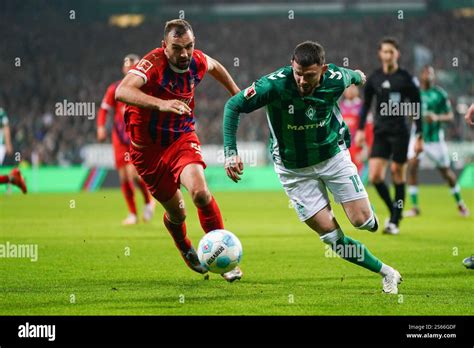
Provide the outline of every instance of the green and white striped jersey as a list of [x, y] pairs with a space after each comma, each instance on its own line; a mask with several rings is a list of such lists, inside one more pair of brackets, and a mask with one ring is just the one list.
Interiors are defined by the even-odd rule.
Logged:
[[0, 145], [6, 144], [5, 143], [5, 133], [4, 129], [8, 124], [8, 119], [7, 115], [5, 111], [1, 106], [0, 109]]
[[[438, 115], [441, 114], [446, 114], [452, 110], [451, 105], [446, 92], [440, 87], [434, 86], [425, 90], [421, 90], [421, 97], [423, 112], [424, 116], [428, 111]], [[423, 127], [423, 138], [425, 142], [438, 142], [444, 140], [444, 133], [443, 122], [436, 121], [430, 123], [424, 122]]]
[[302, 97], [298, 92], [291, 65], [284, 67], [255, 81], [252, 85], [231, 98], [226, 104], [224, 114], [224, 145], [226, 156], [236, 153], [236, 136], [240, 113], [248, 113], [266, 105], [268, 123], [270, 128], [271, 150], [274, 162], [290, 169], [307, 167], [329, 159], [341, 151], [341, 145], [345, 142], [348, 148], [350, 144], [350, 136], [348, 128], [342, 118], [338, 105], [338, 100], [344, 91], [349, 85], [362, 83], [360, 73], [328, 63], [328, 69], [324, 75], [320, 84], [311, 95]]

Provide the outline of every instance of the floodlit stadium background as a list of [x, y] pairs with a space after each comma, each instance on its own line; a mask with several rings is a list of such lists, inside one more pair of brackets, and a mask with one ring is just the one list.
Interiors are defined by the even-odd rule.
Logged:
[[[2, 172], [6, 172], [20, 160], [20, 165], [29, 183], [30, 192], [95, 190], [101, 187], [118, 186], [118, 178], [114, 169], [111, 144], [96, 144], [96, 119], [82, 116], [59, 116], [55, 106], [64, 101], [93, 103], [96, 115], [102, 96], [110, 83], [121, 78], [120, 67], [124, 56], [131, 52], [143, 55], [161, 44], [163, 26], [166, 20], [183, 17], [192, 23], [197, 39], [196, 47], [222, 62], [242, 89], [255, 79], [287, 64], [294, 46], [304, 40], [317, 40], [326, 48], [327, 62], [362, 70], [368, 75], [379, 66], [376, 54], [378, 41], [385, 35], [395, 36], [401, 43], [401, 66], [415, 75], [425, 63], [431, 63], [437, 71], [437, 83], [447, 90], [455, 113], [455, 120], [446, 128], [446, 136], [455, 169], [459, 173], [474, 159], [474, 131], [466, 126], [461, 116], [474, 100], [474, 46], [472, 40], [474, 9], [471, 1], [428, 0], [390, 1], [302, 1], [287, 3], [280, 1], [243, 0], [237, 1], [122, 0], [72, 1], [6, 1], [0, 2], [0, 30], [2, 34], [0, 53], [1, 86], [0, 103], [9, 115], [14, 150], [21, 157], [7, 156]], [[226, 178], [222, 169], [222, 110], [228, 96], [223, 88], [208, 76], [196, 90], [196, 129], [203, 145], [203, 153], [210, 167], [206, 172], [212, 189], [227, 189], [232, 183]], [[242, 151], [248, 149], [247, 163], [255, 173], [247, 179], [247, 189], [280, 189], [274, 174], [268, 177], [270, 160], [266, 152], [268, 132], [263, 109], [242, 118], [238, 140]], [[429, 163], [422, 163], [421, 183], [442, 183]], [[460, 182], [463, 187], [474, 187], [473, 174], [463, 173]]]

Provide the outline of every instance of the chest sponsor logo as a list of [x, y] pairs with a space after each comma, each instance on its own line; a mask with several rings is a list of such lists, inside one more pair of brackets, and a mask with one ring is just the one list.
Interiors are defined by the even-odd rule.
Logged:
[[295, 125], [287, 124], [287, 129], [289, 130], [298, 131], [302, 131], [312, 129], [316, 129], [322, 127], [327, 123], [324, 120], [318, 123], [317, 123], [302, 125]]

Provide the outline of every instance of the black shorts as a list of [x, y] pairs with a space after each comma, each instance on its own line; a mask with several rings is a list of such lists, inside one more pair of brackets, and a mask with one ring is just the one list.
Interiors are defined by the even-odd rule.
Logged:
[[375, 132], [373, 144], [371, 149], [370, 158], [383, 158], [388, 160], [391, 159], [395, 162], [402, 164], [407, 162], [407, 154], [409, 145], [409, 141], [410, 137], [408, 132], [393, 133], [380, 132], [382, 133]]

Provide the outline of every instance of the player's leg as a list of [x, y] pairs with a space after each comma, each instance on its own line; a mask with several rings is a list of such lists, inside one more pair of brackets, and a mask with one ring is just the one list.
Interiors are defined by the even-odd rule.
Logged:
[[[216, 201], [209, 190], [205, 178], [203, 165], [199, 163], [190, 163], [185, 166], [180, 175], [181, 184], [187, 189], [195, 206], [197, 207], [199, 220], [202, 227], [205, 233], [218, 229], [223, 229], [224, 227], [222, 216]], [[233, 268], [233, 270], [222, 275], [226, 281], [231, 282], [242, 279], [243, 273], [239, 267]]]
[[126, 169], [126, 165], [122, 165], [117, 168], [118, 173], [122, 192], [126, 202], [129, 211], [129, 215], [122, 222], [123, 225], [132, 225], [138, 223], [137, 210], [134, 195], [134, 190], [133, 181], [129, 179]]
[[453, 170], [448, 167], [439, 167], [438, 169], [443, 178], [448, 184], [451, 190], [453, 196], [457, 205], [459, 211], [462, 216], [469, 216], [469, 211], [464, 202], [461, 196], [460, 187], [457, 183], [457, 179], [456, 175]]
[[319, 211], [309, 219], [305, 221], [308, 226], [319, 234], [321, 241], [330, 246], [334, 252], [344, 259], [359, 266], [363, 267], [375, 273], [381, 274], [383, 278], [383, 291], [387, 293], [398, 294], [398, 285], [402, 279], [400, 273], [393, 268], [385, 264], [372, 254], [365, 245], [354, 239], [344, 234], [336, 220], [329, 204], [326, 207]]
[[127, 177], [130, 182], [134, 182], [141, 192], [143, 196], [145, 205], [143, 212], [143, 218], [145, 222], [149, 222], [152, 218], [154, 214], [155, 207], [155, 203], [150, 194], [147, 188], [145, 183], [138, 174], [135, 167], [130, 163], [126, 163], [125, 168]]
[[410, 139], [407, 157], [408, 158], [407, 181], [410, 199], [413, 207], [409, 210], [404, 212], [404, 217], [412, 217], [417, 216], [420, 214], [418, 195], [418, 172], [419, 164], [422, 154], [417, 155], [415, 152], [415, 147], [416, 137], [413, 133], [410, 138]]
[[393, 212], [389, 223], [383, 232], [390, 234], [399, 234], [399, 223], [402, 218], [402, 214], [405, 203], [406, 187], [406, 183], [407, 159], [409, 143], [409, 133], [406, 134], [401, 134], [398, 136], [393, 136], [389, 138], [393, 152], [393, 160], [391, 166], [392, 179], [395, 190], [395, 198], [393, 202]]
[[193, 270], [199, 273], [205, 273], [207, 272], [201, 265], [191, 241], [187, 235], [185, 219], [186, 219], [186, 210], [184, 200], [181, 192], [178, 188], [174, 195], [168, 200], [160, 202], [165, 210], [163, 221], [165, 226], [172, 237], [186, 264]]
[[371, 232], [376, 232], [379, 225], [378, 220], [372, 208], [368, 198], [360, 198], [354, 200], [341, 203], [346, 214], [349, 220], [354, 227], [361, 230], [367, 230]]
[[459, 185], [457, 183], [457, 177], [453, 170], [450, 167], [450, 161], [448, 149], [446, 144], [443, 140], [439, 142], [425, 144], [425, 147], [428, 158], [434, 161], [440, 173], [449, 186], [454, 199], [457, 205], [459, 213], [464, 217], [469, 216], [469, 211], [464, 203], [462, 199]]
[[386, 206], [390, 215], [392, 212], [392, 208], [393, 204], [388, 187], [385, 182], [386, 173], [388, 165], [388, 160], [384, 158], [369, 158], [369, 180], [374, 186], [378, 194]]
[[391, 152], [391, 145], [387, 140], [387, 135], [385, 134], [374, 133], [374, 139], [369, 158], [369, 180], [374, 186], [378, 194], [388, 209], [390, 216], [392, 213], [393, 202], [391, 198], [389, 190], [385, 182], [386, 173]]
[[328, 161], [325, 165], [318, 168], [320, 178], [333, 195], [336, 203], [341, 203], [348, 218], [353, 226], [359, 229], [375, 232], [378, 227], [378, 222], [369, 201], [367, 193], [358, 173], [357, 168], [351, 160], [347, 150], [343, 150]]
[[[322, 241], [327, 244], [343, 258], [362, 267], [381, 274], [384, 278], [384, 291], [396, 294], [399, 274], [390, 267], [385, 265], [371, 254], [364, 245], [356, 241], [345, 235], [336, 220], [329, 204], [329, 199], [324, 181], [319, 178], [315, 177], [315, 173], [325, 170], [324, 164], [318, 167], [318, 165], [312, 167], [295, 170], [290, 170], [281, 166], [275, 165], [275, 170], [286, 193], [292, 202], [300, 221], [305, 222], [308, 226], [319, 234]], [[359, 253], [358, 257], [354, 257], [354, 249]], [[349, 250], [352, 254], [344, 252]], [[337, 158], [333, 163], [338, 161]], [[333, 170], [337, 171], [337, 167]]]
[[224, 227], [222, 216], [216, 201], [209, 190], [205, 178], [203, 166], [199, 163], [190, 163], [185, 166], [180, 175], [181, 184], [188, 190], [193, 202], [197, 208], [201, 226], [206, 233], [216, 229], [223, 229]]
[[395, 231], [391, 233], [388, 228], [384, 231], [390, 234], [396, 234], [399, 232], [398, 229], [399, 224], [402, 217], [403, 208], [405, 203], [405, 193], [406, 179], [407, 163], [400, 163], [393, 161], [391, 165], [391, 169], [392, 179], [394, 185], [395, 191], [395, 198], [393, 202], [393, 208], [392, 215], [390, 219], [390, 224], [394, 224], [391, 226], [389, 225], [390, 229]]
[[413, 157], [408, 161], [407, 180], [410, 198], [412, 204], [412, 208], [404, 213], [404, 217], [411, 217], [418, 216], [420, 213], [418, 191], [419, 191], [418, 186], [418, 182], [419, 158]]
[[18, 168], [14, 168], [9, 174], [10, 175], [1, 175], [0, 178], [0, 184], [8, 184], [10, 183], [20, 188], [21, 192], [25, 194], [27, 193], [27, 189], [25, 181], [19, 169]]

